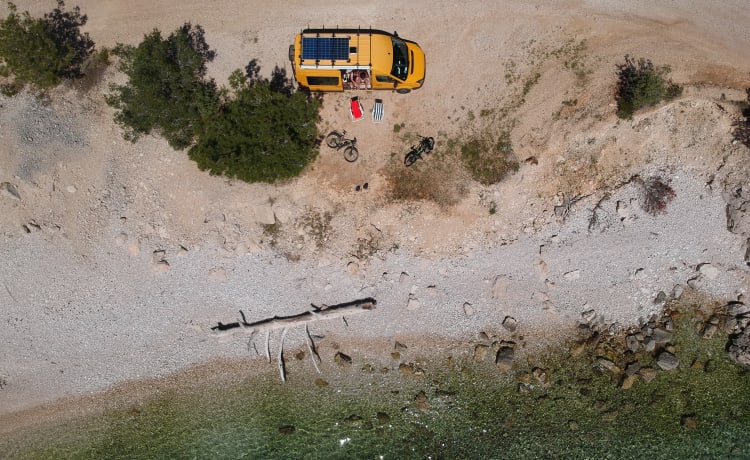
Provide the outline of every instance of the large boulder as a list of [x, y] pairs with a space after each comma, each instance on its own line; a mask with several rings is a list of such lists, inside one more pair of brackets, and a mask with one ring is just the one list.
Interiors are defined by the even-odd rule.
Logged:
[[750, 307], [742, 302], [732, 302], [727, 307], [728, 320], [727, 318], [726, 328], [730, 335], [727, 350], [730, 358], [738, 364], [750, 369]]

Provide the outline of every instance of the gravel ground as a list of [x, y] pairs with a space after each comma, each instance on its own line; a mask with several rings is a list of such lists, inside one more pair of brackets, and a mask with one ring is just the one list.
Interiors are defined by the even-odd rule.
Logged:
[[[322, 321], [311, 325], [311, 333], [326, 336], [327, 345], [368, 342], [362, 353], [389, 353], [396, 339], [470, 344], [480, 332], [501, 339], [509, 337], [502, 320], [511, 315], [528, 341], [560, 339], [582, 319], [631, 325], [659, 310], [659, 292], [670, 295], [689, 285], [710, 296], [736, 300], [748, 294], [747, 231], [748, 150], [731, 139], [731, 127], [746, 86], [750, 16], [744, 2], [628, 2], [553, 2], [543, 8], [520, 2], [484, 2], [390, 3], [387, 8], [372, 6], [342, 15], [339, 3], [291, 2], [283, 11], [271, 4], [249, 8], [235, 0], [213, 1], [210, 12], [200, 0], [176, 3], [166, 0], [125, 2], [81, 1], [92, 37], [102, 46], [136, 42], [155, 25], [166, 32], [187, 20], [202, 24], [219, 57], [209, 70], [220, 81], [255, 55], [268, 70], [285, 55], [287, 43], [301, 27], [345, 23], [395, 29], [425, 46], [430, 61], [427, 86], [407, 97], [386, 93], [387, 123], [350, 126], [364, 147], [361, 161], [348, 166], [327, 151], [299, 181], [276, 185], [249, 185], [207, 176], [156, 136], [126, 143], [101, 97], [119, 76], [111, 67], [85, 96], [68, 86], [52, 92], [50, 103], [42, 104], [26, 93], [0, 102], [0, 184], [9, 183], [18, 196], [0, 187], [0, 415], [67, 397], [101, 391], [129, 380], [162, 376], [219, 358], [252, 356], [243, 337], [216, 337], [209, 327], [236, 319], [241, 308], [250, 321], [301, 312], [311, 304], [334, 304], [368, 296], [378, 299], [377, 309], [339, 321]], [[518, 174], [495, 186], [468, 185], [458, 205], [446, 210], [429, 203], [392, 203], [387, 198], [387, 168], [407, 142], [393, 133], [392, 125], [405, 122], [407, 133], [434, 133], [444, 143], [457, 132], [483, 129], [480, 110], [501, 108], [535, 71], [541, 76], [514, 112], [513, 146], [520, 161], [535, 156], [539, 165], [523, 164]], [[687, 85], [683, 98], [618, 122], [611, 102], [614, 63], [633, 50], [672, 66], [675, 80]], [[665, 213], [653, 217], [640, 208], [641, 191], [631, 176], [662, 176], [676, 192]], [[342, 124], [341, 95], [327, 95], [322, 116], [325, 129]], [[586, 40], [585, 55], [541, 58], [569, 40]], [[561, 66], [574, 58], [588, 67], [584, 83]], [[379, 237], [370, 256], [355, 257], [361, 238]], [[41, 2], [18, 2], [19, 9], [40, 13], [49, 7]], [[287, 336], [289, 348], [305, 346], [300, 329]], [[515, 85], [498, 76], [512, 67], [519, 74]], [[333, 217], [323, 231], [310, 224], [328, 213]], [[278, 241], [270, 241], [269, 225], [280, 222]], [[352, 192], [362, 181], [371, 181], [368, 194]], [[733, 233], [727, 229], [727, 201], [732, 209]], [[439, 33], [448, 22], [454, 34]], [[488, 214], [490, 200], [500, 212]]]

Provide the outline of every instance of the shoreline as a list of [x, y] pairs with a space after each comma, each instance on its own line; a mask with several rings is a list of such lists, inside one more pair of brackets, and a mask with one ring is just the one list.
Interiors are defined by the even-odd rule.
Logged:
[[[588, 332], [572, 332], [567, 344], [526, 353], [520, 348], [511, 366], [501, 368], [493, 356], [504, 344], [485, 337], [470, 342], [430, 344], [422, 348], [415, 342], [391, 346], [391, 353], [399, 353], [398, 359], [381, 349], [381, 362], [372, 358], [372, 350], [352, 353], [352, 365], [324, 361], [324, 372], [320, 375], [293, 350], [288, 351], [292, 379], [282, 384], [272, 365], [260, 360], [223, 360], [189, 369], [168, 377], [127, 383], [97, 395], [70, 399], [0, 417], [3, 422], [0, 437], [9, 451], [35, 458], [58, 449], [82, 453], [103, 434], [100, 428], [118, 431], [122, 449], [163, 449], [153, 444], [149, 447], [126, 444], [132, 429], [146, 437], [153, 417], [159, 418], [158, 427], [166, 428], [186, 417], [214, 417], [229, 409], [253, 414], [251, 421], [264, 416], [276, 442], [297, 444], [311, 426], [331, 423], [361, 446], [368, 435], [388, 436], [377, 444], [386, 451], [395, 447], [393, 427], [425, 423], [442, 436], [445, 424], [463, 423], [449, 413], [463, 413], [475, 403], [496, 393], [517, 403], [536, 407], [550, 395], [560, 394], [554, 400], [574, 402], [579, 397], [598, 408], [583, 419], [570, 412], [562, 423], [566, 436], [591, 436], [596, 429], [584, 420], [593, 415], [601, 417], [605, 425], [631, 422], [622, 412], [643, 415], [645, 410], [670, 412], [658, 435], [691, 443], [711, 432], [712, 420], [728, 409], [720, 405], [695, 405], [694, 398], [724, 401], [745, 386], [750, 387], [749, 373], [728, 362], [727, 354], [715, 355], [726, 339], [724, 330], [707, 340], [693, 327], [698, 320], [708, 324], [710, 316], [726, 314], [726, 303], [689, 290], [681, 300], [669, 300], [669, 308], [654, 325], [665, 328], [661, 321], [674, 321], [667, 345], [659, 345], [653, 356], [659, 356], [659, 349], [674, 350], [680, 361], [675, 369], [663, 369], [640, 350], [635, 356], [624, 335], [648, 327], [622, 329], [603, 324], [591, 324]], [[654, 392], [663, 393], [668, 388], [686, 399], [674, 407], [667, 398], [652, 400]], [[490, 419], [505, 417], [506, 427], [494, 426], [490, 431], [514, 432], [513, 425], [506, 425], [512, 414], [492, 412]], [[611, 408], [588, 396], [590, 392], [612, 392]], [[286, 407], [286, 403], [310, 405], [311, 419]], [[735, 378], [739, 388], [719, 388], [714, 382]], [[744, 408], [740, 405], [732, 422], [741, 428]], [[724, 452], [741, 443], [734, 433], [731, 442], [716, 452]], [[670, 442], [655, 449], [663, 454], [679, 447]], [[549, 417], [541, 412], [543, 405], [528, 415], [533, 419]], [[644, 367], [630, 374], [636, 355]], [[631, 431], [632, 442], [642, 443], [640, 431]], [[483, 416], [471, 423], [486, 428]], [[489, 357], [479, 351], [482, 346], [489, 347]], [[562, 409], [549, 406], [551, 417]], [[624, 396], [630, 402], [622, 406], [618, 400]], [[400, 412], [392, 404], [406, 404]], [[319, 438], [314, 450], [324, 446]], [[213, 449], [211, 442], [199, 449]], [[384, 360], [390, 365], [378, 370]], [[340, 348], [352, 350], [352, 344]], [[221, 436], [212, 442], [221, 444]]]

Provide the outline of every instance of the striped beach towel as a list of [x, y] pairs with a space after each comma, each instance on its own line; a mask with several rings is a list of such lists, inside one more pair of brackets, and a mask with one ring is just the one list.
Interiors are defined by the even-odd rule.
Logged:
[[379, 123], [383, 121], [384, 115], [384, 108], [383, 103], [381, 99], [375, 99], [375, 103], [372, 112], [372, 118], [375, 123]]

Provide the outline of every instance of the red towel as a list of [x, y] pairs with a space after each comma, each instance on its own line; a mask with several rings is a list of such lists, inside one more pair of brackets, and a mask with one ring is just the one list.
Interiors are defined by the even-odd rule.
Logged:
[[359, 99], [352, 99], [351, 104], [351, 111], [352, 115], [355, 120], [361, 118], [362, 116], [362, 110], [361, 105], [358, 100]]

